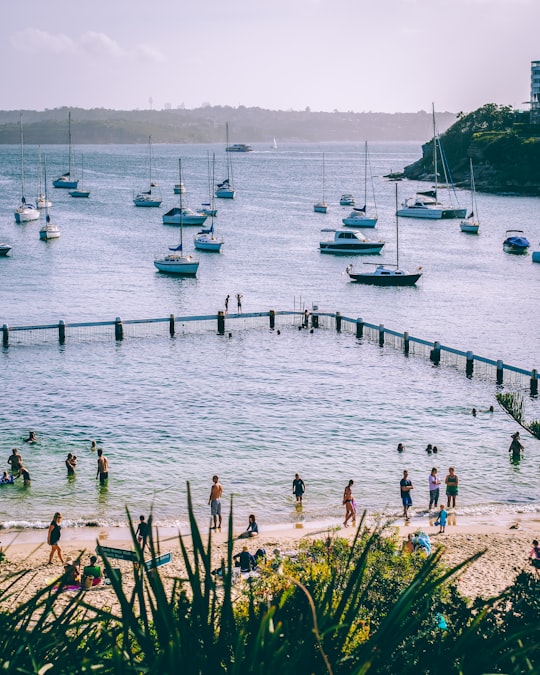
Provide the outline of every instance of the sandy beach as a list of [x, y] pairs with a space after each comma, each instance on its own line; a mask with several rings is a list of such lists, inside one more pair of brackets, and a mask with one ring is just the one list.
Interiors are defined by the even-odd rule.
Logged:
[[[492, 597], [511, 584], [517, 573], [524, 569], [531, 570], [528, 558], [532, 540], [540, 533], [540, 515], [522, 514], [517, 518], [500, 520], [496, 523], [470, 521], [462, 517], [457, 525], [450, 515], [449, 523], [444, 534], [438, 534], [438, 529], [427, 519], [407, 525], [400, 519], [389, 526], [388, 532], [405, 541], [408, 534], [421, 529], [429, 535], [433, 546], [443, 546], [443, 560], [449, 565], [456, 565], [476, 553], [485, 550], [485, 554], [460, 574], [458, 585], [464, 595], [470, 598], [478, 596]], [[62, 574], [63, 569], [61, 563], [48, 564], [49, 548], [46, 543], [46, 530], [9, 531], [0, 532], [1, 545], [7, 559], [0, 567], [2, 584], [5, 588], [7, 576], [25, 570], [30, 571], [17, 594], [17, 602], [22, 602], [34, 592]], [[263, 530], [258, 537], [251, 539], [235, 539], [233, 553], [239, 552], [245, 544], [253, 554], [259, 548], [265, 548], [269, 556], [277, 548], [284, 554], [296, 551], [302, 540], [326, 537], [331, 534], [352, 539], [356, 531], [354, 527], [343, 528], [334, 522], [318, 522], [301, 527], [288, 525]], [[61, 542], [64, 558], [80, 558], [82, 565], [87, 564], [97, 545], [129, 550], [133, 548], [128, 528], [64, 528]], [[172, 552], [172, 561], [159, 569], [165, 579], [184, 576], [177, 531], [168, 527], [157, 531], [159, 553]], [[224, 528], [212, 532], [212, 554], [217, 568], [227, 549], [227, 534]], [[93, 604], [100, 606], [110, 606], [115, 604], [114, 594], [110, 586], [103, 584], [91, 590]], [[116, 559], [112, 564], [121, 570], [124, 586], [129, 588], [132, 577], [132, 563]], [[185, 541], [189, 542], [190, 535], [186, 532]]]

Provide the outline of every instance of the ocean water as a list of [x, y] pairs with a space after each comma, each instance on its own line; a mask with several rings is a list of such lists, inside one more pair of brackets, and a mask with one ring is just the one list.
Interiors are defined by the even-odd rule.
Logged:
[[[224, 486], [225, 514], [233, 496], [235, 519], [241, 525], [253, 511], [261, 525], [341, 517], [343, 487], [352, 477], [358, 506], [389, 515], [400, 511], [399, 480], [406, 467], [415, 486], [413, 501], [418, 511], [427, 508], [427, 475], [437, 465], [442, 478], [452, 464], [460, 477], [459, 513], [477, 514], [540, 510], [536, 484], [540, 468], [540, 442], [523, 433], [526, 453], [519, 465], [510, 464], [507, 449], [516, 424], [494, 403], [495, 383], [442, 367], [329, 330], [301, 331], [292, 319], [277, 332], [229, 321], [230, 336], [217, 336], [213, 330], [175, 336], [140, 335], [118, 344], [106, 337], [70, 339], [61, 348], [55, 342], [15, 344], [1, 352], [0, 450], [7, 459], [13, 446], [19, 446], [32, 476], [32, 486], [0, 486], [0, 521], [5, 526], [46, 526], [55, 510], [61, 510], [68, 524], [125, 522], [125, 506], [137, 514], [153, 509], [158, 523], [180, 524], [186, 521], [186, 481], [190, 483], [197, 513], [205, 523], [212, 473], [218, 473]], [[71, 199], [66, 191], [50, 189], [52, 219], [61, 227], [61, 239], [46, 243], [38, 239], [39, 222], [16, 225], [12, 216], [20, 193], [18, 147], [0, 147], [0, 239], [13, 245], [11, 256], [0, 260], [1, 322], [14, 326], [66, 322], [214, 314], [223, 307], [225, 295], [243, 294], [243, 311], [298, 310], [312, 306], [365, 320], [528, 369], [540, 367], [538, 350], [540, 266], [501, 251], [506, 229], [520, 227], [535, 247], [540, 237], [536, 198], [478, 195], [481, 236], [473, 237], [460, 233], [458, 221], [400, 220], [400, 261], [407, 267], [423, 266], [424, 278], [412, 289], [372, 288], [349, 283], [343, 271], [352, 258], [320, 255], [318, 248], [321, 227], [337, 227], [350, 209], [337, 205], [342, 192], [352, 192], [362, 201], [363, 148], [352, 144], [292, 144], [232, 157], [237, 194], [235, 201], [217, 200], [216, 233], [226, 239], [222, 255], [198, 253], [201, 262], [197, 279], [177, 279], [157, 274], [151, 261], [178, 240], [178, 228], [161, 225], [161, 214], [176, 204], [177, 159], [182, 156], [187, 205], [195, 207], [208, 198], [207, 154], [216, 151], [216, 179], [224, 172], [224, 148], [216, 146], [154, 146], [155, 170], [164, 198], [160, 209], [139, 209], [132, 206], [133, 191], [144, 187], [147, 168], [146, 146], [87, 146], [76, 151], [84, 154], [85, 182], [92, 192], [89, 200]], [[365, 234], [388, 241], [381, 256], [355, 259], [393, 261], [395, 254], [394, 185], [381, 177], [417, 159], [421, 144], [374, 144], [370, 147], [379, 216], [378, 228]], [[95, 455], [89, 451], [91, 438], [103, 447], [111, 466], [108, 488], [98, 487]], [[37, 147], [26, 148], [27, 199], [36, 193]], [[65, 149], [46, 146], [49, 178], [64, 170]], [[312, 213], [312, 204], [321, 198], [322, 150], [325, 154], [328, 215]], [[302, 512], [292, 502], [292, 479], [298, 471], [308, 485]], [[63, 462], [68, 451], [78, 455], [77, 476], [68, 480]], [[527, 418], [540, 418], [539, 403], [526, 397]], [[30, 447], [21, 440], [33, 428], [41, 441]], [[409, 196], [416, 186], [400, 182], [400, 199]], [[484, 410], [495, 404], [495, 412], [471, 416], [472, 406]], [[436, 458], [425, 453], [427, 442], [441, 448]], [[195, 228], [183, 228], [188, 251]], [[401, 440], [408, 449], [400, 456], [394, 450]], [[469, 192], [460, 191], [461, 202], [469, 204]]]

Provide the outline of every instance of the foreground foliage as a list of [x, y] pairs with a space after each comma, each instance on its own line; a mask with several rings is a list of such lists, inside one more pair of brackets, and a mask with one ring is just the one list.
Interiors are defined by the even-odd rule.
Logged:
[[[147, 571], [143, 565], [135, 566], [133, 590], [127, 592], [104, 560], [120, 608], [114, 611], [93, 608], [84, 592], [68, 597], [49, 587], [37, 592], [29, 601], [17, 606], [19, 587], [31, 582], [31, 570], [3, 580], [0, 601], [0, 668], [9, 673], [123, 673], [251, 674], [368, 673], [515, 673], [538, 672], [540, 661], [537, 624], [540, 609], [539, 584], [531, 575], [523, 572], [503, 595], [490, 601], [476, 600], [471, 606], [449, 582], [464, 565], [448, 571], [440, 564], [440, 551], [428, 558], [400, 552], [397, 542], [381, 527], [370, 533], [362, 521], [352, 544], [330, 532], [327, 539], [303, 546], [294, 557], [271, 557], [258, 576], [248, 581], [235, 579], [232, 557], [232, 514], [229, 520], [229, 545], [221, 576], [212, 573], [211, 540], [203, 541], [188, 498], [192, 543], [189, 552], [182, 537], [179, 542], [187, 575], [167, 586], [157, 570]], [[153, 555], [158, 554], [150, 540]]]

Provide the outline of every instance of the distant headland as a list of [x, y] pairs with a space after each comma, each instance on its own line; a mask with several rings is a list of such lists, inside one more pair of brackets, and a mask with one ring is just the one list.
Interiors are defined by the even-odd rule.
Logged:
[[[456, 122], [441, 135], [441, 141], [451, 176], [455, 185], [468, 187], [470, 179], [469, 158], [473, 159], [476, 190], [493, 193], [540, 196], [540, 124], [530, 124], [530, 113], [519, 111], [510, 107], [490, 103], [468, 114], [458, 113]], [[421, 158], [404, 169], [403, 174], [407, 179], [433, 181], [433, 145], [431, 140], [423, 145]]]
[[[231, 143], [236, 142], [269, 144], [275, 137], [278, 143], [288, 142], [393, 141], [420, 141], [430, 135], [432, 122], [431, 113], [423, 111], [413, 113], [343, 112], [315, 112], [307, 108], [301, 111], [277, 111], [254, 107], [207, 106], [196, 109], [140, 110], [125, 111], [106, 109], [58, 108], [41, 111], [23, 110], [0, 111], [0, 144], [17, 144], [19, 140], [19, 115], [23, 114], [25, 143], [30, 144], [66, 144], [68, 112], [71, 112], [73, 140], [75, 144], [127, 144], [146, 143], [151, 135], [154, 143], [208, 143], [225, 142], [225, 124], [229, 122]], [[437, 115], [439, 129], [443, 131], [456, 121], [456, 113], [444, 112]]]

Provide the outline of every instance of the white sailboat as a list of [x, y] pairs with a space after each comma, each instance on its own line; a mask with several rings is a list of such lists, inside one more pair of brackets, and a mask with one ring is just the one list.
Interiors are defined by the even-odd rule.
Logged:
[[[52, 222], [49, 213], [49, 209], [48, 205], [45, 209], [46, 221], [42, 228], [40, 229], [39, 234], [40, 239], [45, 241], [53, 239], [56, 239], [60, 237], [60, 230], [58, 226]], [[46, 160], [45, 156], [44, 161], [45, 192], [45, 199], [47, 202], [47, 190], [46, 185], [47, 181]]]
[[78, 185], [78, 180], [71, 177], [72, 157], [72, 144], [71, 121], [71, 111], [68, 114], [68, 171], [53, 180], [53, 187], [57, 188], [72, 189], [76, 189]]
[[76, 189], [69, 192], [69, 196], [76, 198], [88, 198], [90, 195], [90, 191], [84, 188], [84, 155], [81, 158], [81, 175], [80, 186]]
[[[364, 203], [362, 208], [354, 207], [348, 217], [342, 219], [342, 223], [347, 226], [366, 228], [372, 228], [376, 227], [378, 218], [373, 181], [373, 177], [371, 169], [371, 163], [369, 162], [368, 147], [367, 141], [365, 141], [364, 164]], [[367, 194], [368, 166], [369, 168], [374, 213], [370, 214], [367, 213]]]
[[273, 143], [271, 145], [271, 149], [272, 149], [276, 150], [278, 147], [277, 142], [275, 136], [273, 139]]
[[[194, 237], [194, 245], [196, 249], [212, 252], [220, 252], [224, 242], [222, 238], [216, 238], [214, 230], [214, 203], [212, 199], [209, 210], [211, 214], [211, 224], [210, 228], [203, 229]], [[212, 171], [211, 178], [212, 184], [214, 183], [215, 163], [215, 153], [212, 159]]]
[[438, 156], [440, 151], [441, 157], [441, 163], [445, 176], [445, 183], [449, 183], [446, 161], [443, 154], [439, 135], [436, 128], [435, 112], [433, 104], [432, 108], [433, 130], [433, 158], [434, 178], [435, 184], [432, 190], [418, 192], [412, 197], [404, 201], [401, 207], [397, 212], [398, 216], [427, 219], [466, 218], [466, 209], [462, 209], [457, 202], [457, 198], [453, 185], [451, 186], [450, 197], [455, 200], [455, 204], [447, 205], [443, 205], [439, 200], [439, 191]]
[[162, 204], [162, 199], [158, 184], [152, 178], [152, 147], [151, 136], [149, 136], [148, 146], [149, 160], [149, 186], [147, 190], [141, 191], [134, 196], [133, 201], [134, 205], [138, 207], [158, 207]]
[[[226, 178], [221, 182], [216, 185], [216, 188], [214, 193], [216, 198], [227, 199], [234, 199], [236, 192], [234, 186], [232, 166], [231, 156], [231, 152], [226, 152]], [[229, 147], [229, 127], [227, 122], [226, 125], [226, 151]]]
[[322, 199], [314, 205], [314, 212], [321, 213], [327, 213], [328, 205], [326, 201], [325, 188], [325, 155], [326, 154], [322, 153]]
[[16, 223], [23, 223], [39, 219], [40, 215], [40, 211], [32, 204], [26, 201], [25, 192], [25, 181], [24, 158], [24, 141], [23, 136], [22, 113], [20, 116], [20, 140], [21, 162], [21, 204], [15, 211], [14, 215]]
[[[166, 225], [185, 225], [183, 226], [195, 225], [202, 226], [207, 219], [206, 215], [195, 211], [189, 207], [183, 206], [183, 202], [182, 195], [185, 193], [181, 190], [178, 194], [180, 195], [180, 207], [176, 206], [172, 208], [162, 216], [162, 222]], [[180, 182], [183, 186], [184, 184], [182, 176]]]
[[478, 234], [480, 223], [478, 219], [478, 210], [476, 200], [476, 196], [474, 176], [472, 157], [470, 159], [470, 180], [471, 202], [471, 211], [467, 218], [460, 222], [460, 228], [462, 232], [473, 234]]
[[[172, 274], [178, 276], [196, 276], [199, 265], [199, 261], [193, 259], [192, 256], [185, 256], [183, 253], [183, 228], [182, 219], [180, 219], [180, 240], [178, 246], [174, 247], [169, 247], [169, 253], [162, 257], [154, 260], [154, 266], [161, 272]], [[182, 183], [182, 178], [181, 159], [179, 159], [179, 182]], [[180, 213], [182, 210], [182, 194], [180, 191], [179, 196], [179, 203]]]
[[42, 147], [38, 146], [38, 192], [36, 201], [36, 205], [38, 209], [44, 209], [52, 206], [51, 201], [46, 198], [43, 189], [43, 173], [41, 157], [41, 148]]
[[[399, 265], [399, 218], [397, 214], [398, 198], [397, 183], [395, 187], [396, 223], [396, 264], [377, 265], [373, 271], [365, 271], [355, 272], [352, 263], [346, 268], [346, 272], [352, 281], [369, 285], [384, 286], [411, 286], [415, 285], [422, 275], [422, 268], [418, 267], [416, 271], [410, 272], [401, 269]], [[372, 264], [370, 263], [363, 263], [366, 265]]]

